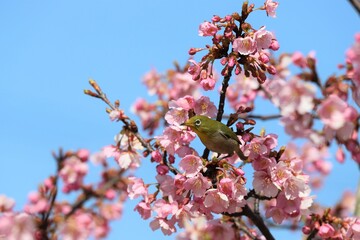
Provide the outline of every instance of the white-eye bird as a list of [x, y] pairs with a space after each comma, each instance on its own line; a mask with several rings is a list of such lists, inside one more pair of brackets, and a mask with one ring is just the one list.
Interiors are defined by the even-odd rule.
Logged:
[[187, 120], [183, 125], [190, 127], [198, 136], [203, 144], [211, 151], [218, 153], [225, 154], [229, 155], [225, 157], [233, 156], [234, 152], [244, 161], [247, 159], [244, 155], [239, 146], [241, 144], [237, 136], [229, 127], [222, 123], [218, 121], [210, 119], [206, 116], [196, 115]]

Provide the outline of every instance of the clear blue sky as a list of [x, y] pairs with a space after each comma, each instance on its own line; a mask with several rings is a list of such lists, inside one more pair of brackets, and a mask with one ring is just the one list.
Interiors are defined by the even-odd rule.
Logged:
[[[198, 25], [205, 20], [209, 20], [214, 13], [221, 16], [241, 10], [242, 1], [208, 1], [200, 0], [168, 1], [164, 0], [142, 1], [99, 1], [93, 0], [65, 1], [0, 1], [0, 27], [1, 31], [0, 44], [0, 109], [1, 113], [0, 136], [0, 194], [5, 194], [16, 199], [18, 209], [22, 208], [26, 201], [28, 192], [37, 189], [37, 185], [56, 169], [50, 152], [59, 148], [70, 149], [87, 148], [94, 152], [111, 143], [120, 126], [110, 122], [104, 111], [105, 104], [85, 96], [82, 92], [84, 88], [88, 88], [88, 79], [93, 78], [98, 81], [111, 99], [120, 98], [122, 108], [130, 114], [130, 106], [138, 96], [146, 96], [146, 91], [140, 82], [142, 75], [153, 67], [161, 71], [171, 68], [174, 59], [183, 65], [188, 57], [187, 52], [190, 47], [201, 47], [209, 42], [209, 39], [198, 37]], [[353, 42], [355, 32], [360, 31], [359, 17], [346, 0], [318, 1], [302, 0], [304, 1], [280, 1], [276, 19], [266, 18], [263, 13], [254, 13], [251, 22], [255, 28], [266, 25], [268, 29], [274, 31], [281, 45], [280, 52], [290, 52], [299, 50], [306, 54], [313, 49], [317, 51], [319, 74], [323, 78], [336, 72], [336, 65], [344, 61], [344, 52]], [[109, 239], [161, 239], [172, 239], [175, 237], [164, 238], [160, 232], [152, 232], [147, 223], [132, 211], [137, 201], [127, 203], [122, 220], [111, 225], [114, 229]], [[334, 176], [328, 179], [324, 194], [318, 196], [326, 204], [331, 204], [339, 198], [338, 194], [344, 187], [354, 190], [358, 180], [358, 169], [354, 163], [347, 159], [347, 163], [337, 170]], [[146, 163], [139, 173], [149, 175], [153, 173], [152, 165]], [[279, 239], [287, 235], [281, 231], [275, 233]], [[253, 1], [258, 7], [265, 1]]]

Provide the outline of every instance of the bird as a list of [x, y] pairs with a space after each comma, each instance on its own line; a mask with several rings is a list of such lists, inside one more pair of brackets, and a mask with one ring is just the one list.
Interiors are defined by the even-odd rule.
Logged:
[[188, 127], [197, 134], [201, 141], [210, 151], [215, 152], [221, 154], [228, 154], [221, 159], [232, 156], [236, 152], [240, 159], [245, 161], [247, 159], [241, 150], [239, 146], [241, 143], [237, 136], [229, 127], [222, 123], [218, 121], [212, 119], [206, 116], [200, 115], [195, 115], [182, 124]]

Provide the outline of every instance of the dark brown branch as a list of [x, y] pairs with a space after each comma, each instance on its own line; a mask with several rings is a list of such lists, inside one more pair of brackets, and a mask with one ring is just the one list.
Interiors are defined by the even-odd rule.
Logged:
[[[229, 83], [232, 73], [234, 67], [228, 67], [228, 73], [224, 78], [222, 82], [222, 89], [221, 89], [219, 102], [217, 115], [216, 120], [220, 122], [221, 122], [224, 111], [225, 102], [227, 87], [228, 89]], [[206, 148], [203, 153], [202, 158], [207, 159], [208, 159], [209, 154], [209, 150]]]
[[92, 198], [97, 196], [99, 193], [99, 195], [103, 195], [106, 191], [123, 178], [123, 174], [125, 170], [121, 170], [116, 176], [112, 178], [107, 182], [99, 189], [96, 192], [96, 193], [93, 191], [88, 191], [84, 189], [83, 190], [84, 193], [83, 193], [82, 197], [75, 202], [71, 207], [71, 211], [65, 215], [65, 219], [69, 218], [71, 215], [75, 213], [77, 209], [81, 208], [84, 204], [86, 202]]
[[356, 0], [349, 0], [350, 3], [357, 12], [360, 16], [360, 1]]
[[258, 228], [263, 235], [264, 235], [267, 240], [275, 240], [275, 239], [271, 233], [268, 228], [265, 224], [263, 220], [260, 216], [255, 214], [248, 205], [245, 205], [243, 208], [243, 215], [247, 216]]
[[263, 235], [267, 240], [275, 240], [269, 229], [265, 224], [265, 223], [261, 217], [253, 212], [251, 208], [247, 205], [246, 205], [242, 208], [242, 212], [235, 213], [229, 214], [230, 213], [225, 213], [223, 214], [232, 217], [238, 217], [245, 216], [249, 218], [253, 223], [253, 224], [257, 226], [257, 227]]
[[267, 120], [278, 119], [282, 117], [280, 114], [266, 115], [262, 115], [250, 114], [246, 117], [250, 118], [264, 120], [264, 121]]

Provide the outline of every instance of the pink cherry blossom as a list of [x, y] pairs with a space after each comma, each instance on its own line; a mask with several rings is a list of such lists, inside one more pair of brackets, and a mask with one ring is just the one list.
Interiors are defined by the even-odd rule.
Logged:
[[175, 201], [171, 203], [166, 202], [164, 199], [159, 199], [155, 201], [153, 207], [153, 211], [156, 212], [159, 218], [166, 218], [170, 215], [171, 215], [175, 214], [178, 210], [178, 205], [176, 201]]
[[216, 82], [217, 79], [214, 78], [210, 76], [208, 76], [205, 78], [200, 80], [200, 84], [205, 91], [212, 90], [214, 89]]
[[276, 16], [276, 12], [275, 12], [278, 6], [278, 2], [274, 2], [273, 0], [266, 0], [265, 5], [266, 12], [268, 16], [275, 18]]
[[287, 116], [296, 112], [300, 114], [304, 114], [313, 110], [314, 106], [315, 91], [315, 87], [309, 83], [301, 81], [296, 76], [288, 81], [280, 79], [276, 79], [266, 82], [267, 91], [271, 94], [273, 103], [281, 109], [281, 113], [283, 116]]
[[202, 161], [200, 157], [193, 155], [187, 155], [180, 161], [179, 165], [180, 169], [184, 171], [185, 176], [190, 177], [190, 178], [193, 177], [198, 174], [203, 167], [204, 167]]
[[164, 147], [169, 154], [174, 155], [180, 150], [182, 146], [190, 143], [196, 136], [194, 132], [190, 131], [185, 131], [181, 128], [180, 127], [175, 125], [171, 125], [171, 126], [165, 128], [162, 135], [154, 137], [159, 141], [159, 142], [162, 147]]
[[4, 195], [0, 195], [0, 213], [2, 212], [6, 212], [11, 211], [15, 204], [15, 200]]
[[100, 213], [102, 217], [103, 217], [107, 220], [114, 220], [120, 218], [121, 215], [123, 210], [123, 204], [120, 202], [116, 202], [114, 203], [109, 203], [111, 204], [104, 203], [99, 207]]
[[140, 166], [140, 162], [141, 156], [138, 152], [131, 150], [127, 151], [121, 151], [118, 156], [119, 157], [115, 158], [116, 162], [118, 163], [121, 168], [126, 169], [131, 167], [132, 168], [136, 168]]
[[199, 79], [199, 75], [200, 75], [201, 68], [200, 64], [195, 61], [196, 60], [191, 59], [187, 61], [189, 61], [192, 65], [190, 65], [188, 69], [188, 73], [192, 75], [192, 79], [195, 80]]
[[30, 192], [28, 196], [29, 203], [24, 207], [24, 211], [30, 214], [43, 213], [48, 211], [50, 206], [49, 207], [48, 201], [45, 197], [41, 196], [38, 192]]
[[185, 122], [188, 118], [188, 111], [182, 108], [171, 108], [165, 115], [165, 117], [164, 117], [167, 122], [172, 125], [179, 125]]
[[270, 134], [262, 137], [256, 137], [252, 139], [250, 143], [245, 146], [244, 150], [244, 154], [249, 158], [253, 160], [258, 158], [262, 156], [267, 157], [270, 152], [270, 150], [276, 147], [277, 145], [277, 136], [274, 134]]
[[307, 177], [304, 176], [304, 178], [299, 175], [297, 176], [292, 176], [288, 178], [284, 184], [284, 195], [287, 199], [292, 200], [297, 198], [300, 197], [308, 196], [310, 192], [310, 189], [308, 185], [307, 184]]
[[243, 55], [247, 55], [252, 54], [256, 51], [256, 41], [251, 37], [248, 36], [244, 38], [241, 37], [237, 38], [233, 41], [233, 47], [234, 51], [238, 52]]
[[330, 224], [326, 223], [320, 226], [319, 231], [318, 233], [320, 237], [325, 239], [330, 238], [334, 236], [335, 230]]
[[202, 175], [203, 174], [199, 174], [195, 176], [186, 180], [183, 185], [186, 190], [191, 190], [195, 197], [203, 197], [205, 193], [211, 186], [211, 181], [207, 178]]
[[94, 224], [93, 219], [90, 214], [78, 211], [75, 215], [73, 215], [65, 221], [64, 220], [63, 225], [60, 226], [60, 228], [62, 239], [86, 239], [90, 237], [91, 232], [94, 228]]
[[88, 166], [87, 164], [80, 161], [77, 157], [73, 156], [69, 158], [68, 158], [64, 161], [64, 165], [61, 170], [60, 169], [59, 175], [62, 179], [64, 183], [63, 191], [65, 192], [69, 192], [73, 190], [78, 190], [82, 184], [84, 176], [87, 174], [88, 170]]
[[352, 64], [354, 69], [350, 72], [348, 72], [348, 76], [353, 79], [352, 80], [357, 87], [358, 89], [360, 86], [360, 33], [356, 33], [358, 34], [355, 34], [355, 42], [353, 46], [349, 49], [347, 50], [346, 54], [347, 62], [351, 63]]
[[307, 67], [307, 61], [303, 54], [300, 52], [296, 51], [292, 54], [291, 59], [294, 64], [295, 65], [301, 68], [303, 68]]
[[217, 33], [218, 29], [215, 25], [209, 22], [202, 22], [204, 23], [200, 24], [199, 29], [199, 36], [213, 36]]
[[317, 111], [318, 114], [321, 120], [332, 129], [337, 130], [345, 126], [345, 123], [352, 120], [356, 119], [357, 115], [356, 111], [353, 107], [349, 106], [346, 102], [333, 93], [332, 95], [328, 96], [320, 105]]
[[193, 96], [186, 95], [186, 96], [179, 98], [176, 100], [171, 100], [169, 103], [169, 108], [180, 108], [188, 111], [189, 110], [194, 108], [195, 104], [195, 100]]
[[265, 31], [265, 27], [261, 27], [260, 29], [255, 32], [254, 37], [256, 42], [257, 50], [260, 51], [264, 49], [268, 49], [270, 46], [274, 37], [272, 33], [266, 30]]
[[175, 181], [173, 177], [169, 175], [158, 175], [157, 174], [156, 179], [159, 184], [159, 188], [163, 196], [175, 196], [176, 194], [176, 190], [177, 190], [174, 184], [174, 180]]
[[90, 161], [94, 164], [96, 165], [101, 164], [106, 164], [106, 158], [107, 158], [104, 152], [102, 151], [94, 153], [90, 157]]
[[141, 202], [137, 204], [134, 210], [136, 211], [140, 214], [141, 218], [145, 220], [150, 218], [151, 216], [151, 208], [150, 204], [144, 201], [141, 201]]
[[163, 218], [157, 218], [150, 222], [150, 226], [153, 231], [154, 231], [160, 228], [164, 235], [171, 235], [172, 233], [176, 232], [175, 224], [176, 222], [174, 218], [171, 218], [170, 220]]
[[226, 211], [229, 205], [229, 200], [227, 196], [216, 189], [209, 189], [208, 191], [207, 189], [206, 195], [204, 201], [204, 206], [210, 210], [215, 213], [221, 213]]
[[254, 172], [253, 184], [254, 190], [255, 190], [257, 194], [269, 197], [274, 197], [278, 194], [279, 190], [279, 188], [272, 182], [271, 175], [266, 171], [258, 171]]
[[360, 220], [357, 219], [354, 223], [351, 224], [346, 234], [346, 238], [349, 239], [360, 239]]
[[121, 110], [116, 109], [114, 110], [113, 110], [109, 113], [109, 117], [111, 121], [118, 121], [124, 118], [124, 112]]
[[127, 192], [130, 199], [134, 199], [139, 197], [140, 196], [147, 197], [148, 193], [148, 190], [143, 181], [141, 178], [131, 177], [128, 178], [129, 181], [127, 187]]
[[211, 118], [215, 117], [217, 113], [217, 109], [213, 102], [211, 101], [210, 101], [209, 97], [203, 96], [202, 95], [195, 103], [194, 110], [197, 115], [203, 115], [207, 116]]

